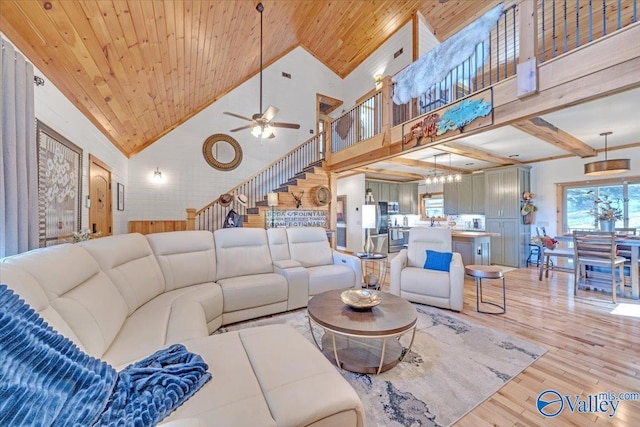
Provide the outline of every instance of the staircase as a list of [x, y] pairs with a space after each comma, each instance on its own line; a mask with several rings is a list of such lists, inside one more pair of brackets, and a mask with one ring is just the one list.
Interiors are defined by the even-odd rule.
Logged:
[[301, 209], [327, 210], [327, 206], [318, 207], [313, 199], [313, 188], [322, 185], [328, 186], [328, 176], [322, 167], [324, 156], [324, 143], [325, 133], [322, 132], [306, 141], [249, 178], [245, 181], [226, 192], [235, 196], [243, 194], [249, 199], [247, 208], [236, 202], [229, 207], [222, 207], [217, 198], [199, 210], [193, 209], [187, 209], [187, 228], [213, 231], [223, 227], [224, 220], [231, 207], [243, 217], [243, 226], [264, 228], [266, 224], [266, 211], [270, 209], [267, 205], [267, 194], [271, 192], [279, 192], [279, 202], [276, 210], [285, 210], [296, 209], [296, 202], [291, 192], [297, 196], [303, 192]]
[[[272, 191], [278, 194], [278, 206], [274, 209], [283, 210], [292, 210], [296, 208], [296, 201], [292, 194], [298, 196], [303, 193], [301, 199], [302, 204], [300, 209], [309, 210], [327, 210], [327, 206], [317, 206], [313, 197], [314, 189], [319, 186], [329, 186], [329, 181], [327, 173], [323, 169], [321, 161], [317, 161], [306, 167], [305, 168], [279, 187]], [[255, 207], [247, 208], [243, 226], [248, 227], [265, 228], [267, 217], [267, 212], [272, 208], [267, 205], [266, 195], [264, 199], [256, 202]]]

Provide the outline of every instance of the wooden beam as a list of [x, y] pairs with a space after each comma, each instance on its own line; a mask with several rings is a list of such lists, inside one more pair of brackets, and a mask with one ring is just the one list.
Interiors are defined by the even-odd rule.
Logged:
[[433, 147], [434, 148], [443, 151], [475, 159], [503, 165], [508, 165], [521, 164], [521, 162], [513, 158], [506, 157], [463, 144], [454, 142], [450, 142]]
[[423, 175], [404, 172], [386, 169], [377, 169], [366, 167], [360, 167], [353, 170], [359, 171], [364, 173], [385, 175], [393, 177], [402, 177], [397, 181], [412, 181], [425, 179]]
[[[413, 167], [426, 169], [430, 170], [434, 170], [434, 163], [410, 158], [397, 157], [395, 158], [391, 158], [383, 161], [403, 166]], [[448, 170], [446, 171], [465, 173], [469, 170], [458, 168], [452, 167], [438, 163], [436, 168], [439, 170]]]
[[519, 97], [523, 97], [535, 94], [538, 90], [537, 58], [538, 46], [538, 41], [537, 2], [528, 1], [519, 3], [518, 7], [519, 11], [519, 55], [517, 67], [517, 93]]
[[597, 156], [597, 151], [587, 144], [539, 117], [535, 117], [528, 119], [513, 123], [512, 126], [526, 133], [582, 158]]

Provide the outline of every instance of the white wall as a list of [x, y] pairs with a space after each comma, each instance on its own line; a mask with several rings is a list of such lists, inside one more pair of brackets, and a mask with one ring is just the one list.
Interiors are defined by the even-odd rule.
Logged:
[[[343, 108], [347, 110], [354, 106], [356, 100], [375, 87], [374, 79], [375, 75], [379, 74], [392, 76], [407, 66], [412, 62], [412, 24], [410, 22], [397, 31], [369, 57], [364, 61], [344, 79], [344, 92], [340, 98], [344, 101]], [[393, 54], [401, 48], [403, 49], [403, 54], [394, 59]]]
[[[36, 118], [44, 123], [76, 145], [83, 149], [83, 174], [82, 195], [83, 201], [81, 228], [89, 228], [88, 211], [84, 202], [88, 193], [88, 155], [91, 153], [111, 167], [112, 177], [113, 218], [114, 234], [126, 233], [127, 229], [128, 173], [128, 160], [55, 86], [42, 72], [34, 67], [34, 74], [45, 79], [45, 85], [35, 87], [34, 93]], [[117, 211], [116, 206], [117, 196], [116, 191], [118, 182], [123, 183], [125, 187], [125, 211]], [[5, 40], [9, 40], [7, 36], [0, 33]]]
[[[263, 168], [312, 136], [309, 131], [316, 129], [316, 92], [341, 99], [342, 80], [302, 48], [298, 48], [263, 71], [263, 111], [272, 104], [280, 109], [275, 121], [298, 123], [302, 126], [299, 130], [275, 129], [276, 138], [261, 142], [250, 134], [250, 130], [229, 133], [230, 129], [249, 123], [222, 113], [227, 110], [250, 118], [259, 108], [259, 77], [255, 76], [160, 139], [152, 145], [130, 159], [129, 195], [131, 199], [129, 205], [130, 219], [181, 219], [186, 217], [185, 207], [200, 208]], [[227, 172], [217, 171], [207, 164], [202, 154], [202, 146], [207, 137], [218, 132], [233, 136], [243, 148], [243, 161], [237, 169]], [[160, 168], [165, 180], [162, 184], [153, 183], [151, 178], [156, 167]], [[282, 78], [282, 71], [292, 74], [292, 79]]]
[[[556, 184], [580, 181], [598, 182], [598, 179], [590, 178], [584, 175], [584, 164], [597, 160], [603, 160], [603, 154], [596, 158], [582, 159], [575, 157], [537, 163], [532, 165], [531, 176], [531, 190], [536, 196], [534, 202], [538, 208], [535, 226], [545, 226], [548, 235], [556, 235], [558, 231], [556, 220]], [[622, 158], [631, 158], [631, 171], [623, 174], [602, 177], [601, 179], [614, 178], [638, 175], [640, 170], [640, 147], [609, 151], [608, 155], [609, 159]], [[562, 205], [557, 208], [562, 209]]]
[[338, 179], [337, 184], [337, 195], [346, 195], [347, 243], [346, 250], [354, 252], [362, 252], [364, 240], [364, 232], [362, 228], [362, 217], [361, 208], [365, 201], [365, 174], [357, 174], [347, 177]]

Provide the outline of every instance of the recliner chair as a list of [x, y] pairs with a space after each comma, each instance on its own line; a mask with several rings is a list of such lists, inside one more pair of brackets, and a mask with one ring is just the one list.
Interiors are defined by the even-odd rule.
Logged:
[[408, 247], [400, 251], [390, 264], [390, 293], [394, 294], [411, 301], [457, 311], [461, 311], [463, 307], [464, 279], [464, 266], [460, 253], [453, 253], [449, 272], [425, 269], [423, 268], [426, 258], [426, 250], [428, 249], [440, 252], [451, 252], [451, 230], [447, 228], [429, 227], [415, 227], [410, 229]]

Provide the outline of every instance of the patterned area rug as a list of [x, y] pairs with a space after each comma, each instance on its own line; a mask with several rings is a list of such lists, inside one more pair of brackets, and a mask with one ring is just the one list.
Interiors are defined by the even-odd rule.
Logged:
[[[417, 333], [411, 351], [399, 365], [379, 375], [369, 375], [340, 371], [358, 393], [365, 406], [366, 426], [371, 427], [447, 426], [453, 423], [497, 391], [506, 383], [546, 352], [544, 348], [505, 334], [462, 319], [454, 313], [427, 306], [415, 304], [418, 315]], [[221, 332], [268, 324], [285, 323], [295, 328], [312, 342], [306, 309], [220, 328]], [[411, 336], [405, 336], [402, 341], [406, 346]], [[317, 338], [322, 330], [314, 328]]]

